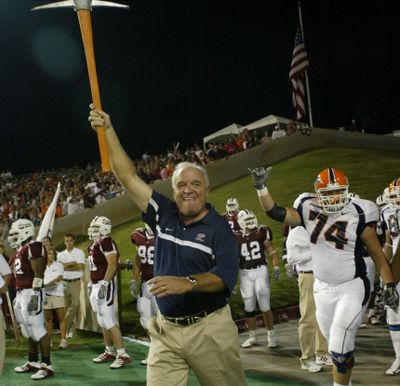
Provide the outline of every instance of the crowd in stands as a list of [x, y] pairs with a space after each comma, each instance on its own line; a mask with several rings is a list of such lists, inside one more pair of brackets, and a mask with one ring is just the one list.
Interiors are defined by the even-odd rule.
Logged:
[[[61, 183], [61, 191], [56, 212], [56, 217], [73, 214], [87, 208], [91, 208], [100, 203], [123, 194], [124, 190], [112, 173], [102, 173], [99, 165], [90, 164], [85, 168], [74, 167], [43, 171], [18, 176], [7, 170], [0, 173], [0, 240], [4, 240], [7, 235], [8, 228], [11, 223], [20, 218], [30, 219], [35, 225], [40, 225], [43, 218], [57, 188], [57, 184]], [[225, 143], [217, 142], [207, 142], [205, 149], [196, 144], [184, 150], [179, 149], [179, 144], [174, 144], [170, 150], [159, 155], [150, 155], [146, 150], [141, 158], [135, 161], [139, 176], [148, 183], [169, 178], [179, 162], [188, 161], [201, 165], [205, 165], [214, 161], [227, 158], [233, 154], [246, 150], [268, 140], [274, 139], [268, 131], [250, 130], [244, 129], [241, 133], [231, 136]]]

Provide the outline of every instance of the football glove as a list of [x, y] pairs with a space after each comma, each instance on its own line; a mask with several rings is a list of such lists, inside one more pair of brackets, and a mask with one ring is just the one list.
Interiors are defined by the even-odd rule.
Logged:
[[399, 305], [399, 295], [396, 289], [396, 287], [394, 283], [388, 283], [384, 286], [383, 295], [384, 304], [392, 309], [393, 309], [393, 311], [397, 313]]
[[33, 290], [28, 305], [27, 309], [29, 315], [33, 315], [37, 313], [39, 305], [39, 291]]
[[266, 188], [266, 182], [271, 172], [272, 167], [268, 167], [266, 170], [264, 167], [258, 167], [253, 169], [249, 169], [253, 182], [254, 185], [257, 190], [261, 190], [265, 188]]
[[136, 298], [138, 297], [138, 293], [137, 284], [136, 280], [132, 279], [129, 284], [129, 290], [131, 294], [134, 298]]
[[102, 301], [106, 299], [108, 286], [109, 286], [109, 282], [104, 280], [102, 280], [99, 282], [100, 286], [98, 293], [98, 299]]
[[285, 265], [286, 276], [289, 278], [295, 278], [296, 276], [295, 270], [293, 264], [287, 263]]
[[279, 266], [275, 266], [274, 268], [273, 277], [274, 281], [277, 281], [279, 279], [281, 271], [280, 272], [280, 268]]

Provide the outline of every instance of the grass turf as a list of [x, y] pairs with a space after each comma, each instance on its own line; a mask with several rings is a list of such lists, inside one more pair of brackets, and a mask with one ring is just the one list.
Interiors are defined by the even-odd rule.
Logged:
[[[361, 198], [369, 199], [373, 201], [394, 178], [398, 177], [400, 161], [400, 154], [373, 150], [332, 148], [313, 151], [273, 165], [272, 173], [268, 183], [269, 189], [275, 199], [280, 205], [291, 206], [298, 195], [304, 192], [313, 191], [313, 182], [318, 173], [326, 167], [335, 167], [344, 171], [350, 182], [350, 191], [359, 194]], [[260, 207], [250, 177], [244, 177], [213, 190], [209, 199], [220, 213], [224, 212], [226, 200], [230, 197], [236, 197], [239, 201], [241, 209], [252, 209], [257, 216], [259, 223], [267, 224], [272, 230], [274, 237], [273, 243], [279, 254], [282, 255], [282, 225], [267, 218]], [[122, 299], [123, 307], [122, 312], [123, 318], [121, 327], [125, 333], [144, 334], [139, 322], [139, 316], [136, 310], [136, 303], [129, 293], [128, 288], [131, 272], [123, 270], [121, 274], [122, 280]], [[271, 283], [271, 303], [273, 310], [297, 304], [298, 300], [298, 292], [296, 283], [291, 279], [287, 279], [283, 272], [279, 281]], [[130, 240], [130, 233], [137, 227], [142, 225], [141, 220], [129, 222], [113, 228], [112, 235], [117, 244], [121, 254], [121, 262], [134, 259], [136, 252]], [[230, 302], [234, 318], [239, 318], [244, 315], [239, 288], [237, 285], [235, 294], [231, 295]], [[85, 250], [88, 244], [86, 240], [77, 245]], [[59, 246], [60, 251], [64, 246]]]

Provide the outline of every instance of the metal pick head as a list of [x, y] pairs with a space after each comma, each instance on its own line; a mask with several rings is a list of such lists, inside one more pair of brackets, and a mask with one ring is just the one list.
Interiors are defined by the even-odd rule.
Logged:
[[30, 10], [38, 10], [56, 8], [73, 8], [76, 10], [85, 10], [83, 9], [89, 10], [95, 7], [114, 7], [118, 8], [129, 9], [129, 5], [122, 4], [116, 3], [110, 1], [98, 0], [66, 0], [34, 7]]

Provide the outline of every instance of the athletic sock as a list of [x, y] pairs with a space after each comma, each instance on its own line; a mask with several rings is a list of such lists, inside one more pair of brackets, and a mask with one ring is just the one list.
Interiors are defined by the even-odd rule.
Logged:
[[[399, 325], [395, 325], [397, 326], [389, 326], [391, 339], [395, 353], [396, 358], [400, 358], [400, 332]], [[396, 327], [396, 330], [392, 330], [391, 327]]]
[[47, 365], [51, 365], [50, 356], [46, 357], [42, 356], [42, 363], [45, 363]]
[[29, 362], [38, 362], [39, 358], [39, 357], [38, 353], [29, 353], [28, 358]]
[[117, 353], [118, 355], [122, 355], [126, 354], [126, 352], [125, 348], [120, 348], [122, 349], [117, 349]]
[[113, 346], [106, 346], [106, 351], [112, 354], [115, 354], [115, 347]]
[[275, 337], [275, 331], [273, 330], [267, 330], [268, 338], [273, 337]]

